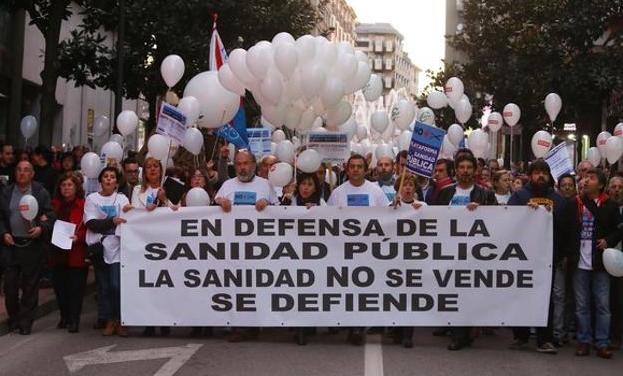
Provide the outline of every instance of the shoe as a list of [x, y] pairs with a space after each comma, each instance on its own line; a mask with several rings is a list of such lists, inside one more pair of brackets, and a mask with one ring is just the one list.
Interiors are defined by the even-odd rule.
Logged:
[[116, 324], [116, 334], [120, 337], [124, 337], [124, 338], [129, 336], [129, 333], [127, 327], [121, 325], [119, 321], [117, 321]]
[[31, 333], [31, 328], [29, 327], [19, 328], [19, 334], [22, 335], [30, 335]]
[[145, 327], [143, 331], [142, 335], [146, 337], [151, 337], [155, 336], [155, 327]]
[[56, 328], [59, 329], [66, 329], [67, 327], [67, 323], [65, 319], [61, 318], [59, 322], [57, 324]]
[[590, 353], [590, 348], [589, 344], [583, 343], [578, 343], [576, 347], [576, 351], [575, 355], [578, 356], [588, 356]]
[[538, 346], [537, 347], [536, 351], [540, 353], [556, 355], [558, 351], [556, 347], [551, 343], [549, 341]]
[[405, 348], [412, 348], [413, 346], [413, 340], [410, 338], [403, 338], [402, 342], [402, 346]]
[[116, 322], [112, 320], [108, 320], [106, 323], [106, 325], [102, 332], [102, 335], [105, 336], [111, 336], [116, 333], [115, 332], [116, 326]]
[[349, 333], [348, 338], [348, 342], [355, 346], [359, 346], [363, 345], [364, 340], [362, 331], [353, 331]]
[[601, 358], [606, 359], [611, 359], [613, 355], [612, 351], [609, 350], [608, 347], [602, 347], [597, 350], [596, 355]]
[[168, 337], [170, 335], [171, 331], [170, 327], [161, 327], [160, 330], [161, 336], [164, 337]]
[[79, 324], [75, 323], [71, 323], [67, 325], [67, 329], [69, 333], [78, 333], [79, 331]]
[[514, 350], [526, 350], [528, 347], [528, 341], [523, 340], [519, 339], [516, 339], [510, 346], [509, 344], [509, 349]]
[[447, 349], [450, 351], [457, 351], [462, 349], [466, 347], [471, 345], [471, 341], [467, 340], [459, 341], [454, 341], [454, 340], [448, 345]]

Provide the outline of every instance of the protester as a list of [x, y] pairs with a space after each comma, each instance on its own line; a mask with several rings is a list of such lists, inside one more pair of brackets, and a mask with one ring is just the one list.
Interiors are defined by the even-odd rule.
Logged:
[[[480, 186], [475, 184], [475, 172], [477, 168], [477, 162], [471, 153], [468, 153], [463, 150], [459, 150], [454, 158], [455, 162], [456, 184], [447, 187], [440, 192], [437, 200], [436, 205], [451, 206], [464, 206], [469, 210], [476, 210], [479, 205], [497, 205], [494, 193]], [[447, 349], [453, 351], [459, 350], [471, 344], [473, 340], [470, 336], [468, 327], [454, 327], [451, 329], [452, 335], [452, 340]]]
[[122, 161], [123, 177], [123, 182], [119, 187], [118, 191], [124, 194], [131, 202], [134, 188], [139, 184], [139, 164], [134, 158], [128, 157]]
[[82, 309], [82, 303], [87, 280], [88, 268], [85, 262], [85, 246], [86, 228], [83, 223], [85, 201], [80, 179], [71, 171], [67, 171], [60, 176], [57, 190], [52, 205], [58, 219], [76, 225], [76, 229], [73, 238], [73, 242], [70, 250], [62, 249], [52, 245], [50, 258], [53, 274], [53, 283], [61, 318], [56, 328], [62, 329], [66, 328], [71, 334], [79, 331], [80, 318]]
[[[26, 335], [31, 334], [34, 317], [38, 303], [40, 278], [45, 260], [45, 255], [43, 247], [51, 232], [55, 218], [54, 212], [51, 206], [50, 195], [42, 185], [33, 180], [34, 176], [34, 169], [31, 163], [27, 161], [19, 161], [16, 167], [15, 174], [15, 183], [8, 186], [2, 191], [0, 203], [2, 218], [0, 222], [0, 229], [5, 247], [2, 252], [5, 271], [4, 281], [5, 303], [8, 316], [8, 326], [10, 331], [19, 330], [19, 334]], [[28, 221], [21, 215], [20, 201], [24, 195], [31, 195], [38, 201], [38, 212], [34, 220]]]
[[87, 245], [94, 251], [90, 258], [94, 265], [98, 287], [98, 319], [106, 322], [102, 335], [109, 336], [116, 334], [122, 337], [128, 337], [128, 331], [126, 327], [121, 325], [120, 318], [120, 238], [115, 232], [117, 226], [127, 221], [120, 217], [121, 211], [127, 211], [131, 209], [127, 197], [122, 193], [117, 192], [120, 175], [117, 169], [113, 167], [106, 167], [99, 173], [98, 180], [101, 187], [101, 191], [90, 194], [86, 199], [84, 213], [84, 221], [87, 228], [86, 239]]
[[408, 152], [406, 150], [402, 150], [396, 155], [395, 162], [395, 177], [397, 178], [401, 176], [403, 168], [405, 168], [407, 161]]
[[[617, 277], [611, 276], [611, 292], [610, 296], [611, 312], [611, 331], [610, 350], [619, 350], [621, 347], [623, 331], [623, 277]], [[618, 204], [619, 219], [623, 223], [623, 177], [614, 175], [610, 180], [608, 187], [608, 194], [611, 200]], [[621, 243], [617, 244], [617, 248], [621, 251]], [[618, 227], [621, 229], [622, 225]]]
[[511, 187], [512, 191], [512, 192], [516, 192], [522, 189], [524, 184], [524, 179], [520, 176], [518, 176], [513, 178]]
[[[573, 285], [575, 293], [577, 328], [576, 336], [578, 343], [576, 349], [576, 356], [585, 356], [590, 354], [591, 343], [597, 348], [597, 356], [607, 359], [612, 358], [612, 351], [608, 348], [609, 344], [611, 318], [610, 309], [610, 277], [604, 269], [602, 255], [604, 249], [615, 247], [621, 239], [621, 232], [619, 226], [621, 219], [618, 205], [607, 196], [604, 191], [607, 183], [604, 173], [598, 169], [588, 169], [582, 182], [583, 189], [582, 194], [574, 200], [569, 201], [565, 217], [568, 222], [568, 235], [564, 237], [568, 242], [570, 264], [573, 269]], [[593, 327], [591, 315], [591, 306], [593, 302], [595, 316]]]
[[15, 156], [13, 146], [10, 144], [0, 143], [0, 184], [7, 185], [13, 182], [15, 174]]
[[586, 177], [587, 172], [597, 166], [593, 166], [593, 165], [590, 161], [586, 160], [579, 162], [576, 169], [576, 177], [577, 191], [580, 193], [584, 192], [583, 191], [583, 186], [582, 186], [584, 178]]
[[[379, 186], [365, 179], [365, 175], [368, 168], [367, 160], [362, 156], [358, 154], [354, 154], [348, 160], [346, 166], [348, 181], [334, 189], [327, 203], [329, 206], [344, 207], [384, 207], [388, 206], [390, 202], [384, 192]], [[363, 344], [363, 328], [349, 328], [348, 341], [354, 345], [359, 345]]]
[[[204, 189], [209, 196], [211, 202], [214, 195], [213, 189], [210, 189], [208, 181], [210, 180], [208, 170], [204, 168], [196, 168], [191, 171], [189, 171], [188, 176], [187, 184], [189, 189], [196, 188], [200, 188]], [[185, 196], [182, 201], [184, 207], [186, 205]], [[214, 172], [216, 178], [218, 178]]]
[[433, 171], [433, 188], [428, 190], [427, 194], [424, 198], [424, 201], [429, 204], [432, 204], [436, 202], [438, 194], [445, 188], [453, 184], [452, 178], [454, 174], [454, 170], [452, 161], [448, 159], [441, 158], [437, 160], [435, 167]]
[[558, 189], [558, 193], [565, 199], [569, 199], [574, 198], [577, 194], [576, 186], [576, 182], [574, 176], [570, 174], [562, 174], [558, 179], [557, 187]]
[[320, 166], [316, 172], [316, 175], [320, 183], [320, 194], [323, 200], [327, 201], [330, 196], [331, 192], [331, 186], [326, 180], [327, 176], [329, 173], [325, 163], [323, 161]]
[[391, 203], [393, 201], [396, 194], [396, 191], [394, 187], [395, 183], [400, 177], [396, 178], [394, 174], [394, 162], [392, 158], [388, 156], [381, 156], [377, 161], [376, 169], [377, 175], [377, 182], [387, 197], [387, 198]]
[[48, 147], [42, 146], [38, 146], [34, 151], [32, 158], [32, 163], [34, 167], [34, 180], [42, 184], [48, 192], [54, 192], [55, 187], [57, 180], [57, 173], [51, 165], [52, 154]]
[[[564, 283], [563, 260], [561, 248], [563, 226], [563, 220], [562, 216], [565, 204], [564, 200], [556, 193], [552, 187], [550, 167], [543, 159], [538, 159], [529, 165], [527, 173], [530, 180], [522, 189], [514, 193], [507, 204], [521, 206], [525, 205], [538, 210], [541, 205], [548, 211], [553, 211], [554, 227], [553, 253], [552, 257], [555, 267], [552, 273], [552, 282], [558, 278]], [[554, 340], [553, 333], [554, 307], [551, 300], [543, 303], [549, 309], [547, 327], [537, 328], [537, 352], [556, 355], [557, 349], [553, 344]], [[527, 345], [530, 334], [530, 327], [513, 328], [515, 342], [511, 345], [511, 349], [524, 349]], [[563, 316], [556, 318], [562, 320]]]
[[272, 155], [267, 155], [263, 157], [262, 157], [260, 161], [258, 170], [257, 175], [265, 179], [268, 179], [268, 175], [271, 167], [278, 162], [278, 160], [276, 156]]
[[501, 205], [506, 205], [511, 196], [511, 176], [509, 171], [503, 170], [499, 170], [494, 173], [492, 182], [497, 202]]

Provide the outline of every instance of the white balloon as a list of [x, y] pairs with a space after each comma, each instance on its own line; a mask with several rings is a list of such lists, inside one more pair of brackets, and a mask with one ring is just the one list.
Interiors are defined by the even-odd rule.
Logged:
[[462, 82], [459, 78], [455, 77], [451, 77], [447, 82], [444, 88], [445, 93], [447, 97], [448, 97], [450, 101], [458, 101], [462, 96], [464, 92], [464, 86]]
[[355, 56], [358, 61], [359, 62], [363, 62], [367, 64], [368, 64], [369, 60], [367, 54], [359, 50], [355, 50], [354, 55], [355, 53]]
[[504, 121], [502, 115], [498, 112], [491, 112], [488, 117], [487, 122], [487, 127], [488, 127], [490, 131], [495, 133], [499, 131], [500, 130], [502, 126]]
[[124, 145], [124, 139], [122, 135], [117, 133], [113, 134], [112, 134], [109, 139], [110, 142], [115, 142], [121, 146], [123, 149]]
[[272, 45], [266, 41], [260, 41], [253, 46], [247, 51], [246, 58], [247, 69], [254, 75], [256, 79], [260, 81], [264, 79], [273, 60], [273, 56]]
[[488, 143], [488, 136], [485, 132], [480, 129], [476, 129], [469, 134], [467, 143], [469, 147], [477, 158], [483, 157], [487, 151]]
[[323, 129], [324, 120], [320, 117], [316, 117], [312, 125], [312, 130]]
[[291, 106], [286, 114], [285, 123], [284, 125], [289, 129], [293, 130], [297, 129], [300, 123], [303, 111], [297, 107]]
[[186, 126], [188, 127], [194, 125], [198, 119], [200, 115], [200, 104], [198, 100], [193, 96], [188, 96], [182, 98], [179, 102], [177, 107], [186, 117]]
[[468, 100], [464, 99], [461, 99], [455, 107], [455, 115], [460, 124], [464, 124], [469, 121], [471, 117], [473, 109], [471, 104]]
[[244, 96], [245, 92], [245, 88], [243, 84], [239, 81], [235, 74], [232, 72], [231, 68], [228, 63], [224, 63], [218, 70], [218, 77], [219, 81], [224, 88], [239, 95], [240, 96]]
[[274, 45], [279, 45], [283, 43], [290, 44], [294, 44], [295, 42], [294, 38], [293, 37], [290, 33], [285, 32], [281, 32], [277, 34], [276, 34], [270, 42]]
[[219, 128], [233, 119], [239, 108], [240, 103], [240, 99], [239, 95], [224, 88], [219, 82], [217, 72], [213, 71], [209, 71], [200, 73], [192, 78], [185, 87], [184, 93], [183, 97], [194, 96], [200, 102], [200, 111], [203, 116], [198, 122], [198, 127], [211, 128]]
[[194, 155], [198, 155], [201, 151], [204, 141], [202, 133], [196, 128], [188, 128], [185, 133], [182, 144], [182, 146]]
[[427, 107], [423, 107], [418, 110], [417, 115], [417, 120], [423, 123], [430, 125], [435, 125], [435, 115], [432, 109], [431, 109]]
[[303, 35], [296, 40], [295, 45], [297, 50], [298, 58], [298, 62], [308, 61], [312, 60], [316, 52], [316, 46], [314, 37], [310, 35]]
[[555, 93], [549, 93], [545, 99], [545, 108], [551, 122], [555, 121], [561, 109], [562, 105], [562, 101], [559, 95]]
[[262, 106], [262, 115], [272, 124], [276, 127], [281, 127], [285, 123], [285, 119], [287, 107], [285, 104], [281, 103], [276, 106], [265, 105], [267, 106]]
[[272, 134], [272, 141], [278, 144], [286, 139], [286, 136], [282, 129], [276, 129]]
[[270, 154], [273, 155], [275, 154], [277, 143], [271, 141], [271, 150]]
[[602, 157], [604, 158], [607, 156], [606, 141], [612, 136], [609, 132], [605, 131], [603, 131], [598, 134], [596, 141], [597, 147]]
[[328, 66], [333, 66], [336, 60], [337, 56], [337, 45], [328, 41], [325, 37], [321, 36], [316, 36], [316, 51], [317, 59], [322, 62]]
[[619, 123], [615, 126], [613, 134], [614, 136], [623, 137], [623, 122], [622, 122], [620, 123]]
[[29, 221], [34, 220], [37, 216], [39, 208], [38, 207], [38, 203], [35, 197], [29, 194], [22, 196], [20, 200], [18, 205], [20, 213], [25, 220]]
[[450, 159], [453, 159], [453, 157], [457, 150], [457, 148], [450, 140], [449, 136], [446, 134], [444, 137], [442, 145], [441, 153], [445, 156]]
[[208, 194], [205, 189], [199, 187], [195, 187], [190, 189], [186, 194], [185, 202], [186, 200], [186, 206], [190, 207], [203, 206], [210, 206], [210, 198]]
[[323, 87], [325, 83], [326, 79], [326, 75], [324, 71], [320, 66], [313, 64], [308, 64], [300, 71], [301, 81], [301, 87], [305, 96], [308, 98], [312, 98], [314, 96], [318, 94]]
[[384, 111], [377, 111], [371, 115], [370, 122], [371, 128], [380, 133], [382, 133], [386, 130], [388, 125], [389, 125], [389, 121], [387, 113]]
[[104, 115], [103, 115], [96, 117], [93, 127], [94, 133], [96, 137], [100, 137], [105, 135], [105, 134], [109, 132], [110, 122], [108, 117]]
[[283, 162], [279, 162], [272, 165], [269, 170], [268, 179], [270, 183], [274, 186], [278, 187], [282, 187], [288, 185], [291, 181], [293, 177], [293, 168], [290, 164]]
[[282, 79], [278, 76], [278, 72], [269, 71], [269, 72], [261, 83], [260, 86], [261, 93], [272, 105], [278, 104], [282, 94], [283, 88]]
[[148, 150], [151, 156], [156, 159], [161, 160], [161, 161], [166, 159], [169, 152], [169, 148], [170, 144], [169, 138], [159, 134], [153, 134], [148, 141]]
[[329, 108], [334, 106], [338, 104], [344, 95], [344, 87], [341, 80], [336, 78], [328, 77], [325, 84], [320, 93], [320, 97], [325, 108]]
[[383, 85], [381, 77], [376, 74], [371, 74], [369, 81], [366, 85], [362, 90], [363, 95], [368, 102], [372, 102], [377, 100], [382, 94], [383, 89]]
[[279, 45], [274, 48], [274, 59], [275, 65], [281, 74], [286, 78], [288, 78], [292, 75], [296, 68], [298, 63], [298, 56], [296, 48], [294, 43], [284, 43]]
[[117, 117], [116, 122], [117, 128], [120, 134], [125, 137], [133, 133], [137, 127], [139, 121], [138, 117], [134, 111], [130, 110], [123, 110]]
[[532, 138], [531, 143], [532, 151], [536, 158], [542, 158], [548, 153], [552, 146], [552, 135], [545, 131], [541, 130], [535, 133]]
[[356, 74], [358, 67], [358, 62], [354, 54], [348, 53], [339, 53], [335, 65], [336, 76], [340, 78], [341, 80], [346, 81], [348, 80]]
[[353, 93], [358, 90], [363, 89], [370, 80], [371, 74], [371, 70], [370, 66], [367, 61], [359, 61], [357, 66], [357, 70], [354, 76], [347, 81], [345, 85], [345, 93]]
[[361, 124], [358, 124], [357, 126], [356, 133], [357, 137], [360, 141], [368, 137], [368, 129], [365, 125]]
[[623, 153], [623, 141], [620, 137], [616, 136], [610, 136], [606, 141], [605, 150], [606, 148], [606, 158], [611, 165], [617, 162]]
[[292, 142], [288, 140], [283, 140], [277, 144], [276, 151], [275, 149], [275, 154], [280, 161], [288, 163], [293, 164], [295, 159], [295, 151], [294, 146]]
[[590, 147], [587, 152], [587, 156], [586, 160], [587, 160], [594, 166], [592, 167], [596, 167], [600, 164], [602, 157], [602, 156], [598, 148], [596, 147]]
[[228, 64], [232, 72], [235, 76], [244, 86], [248, 88], [252, 88], [258, 82], [256, 78], [251, 74], [247, 67], [246, 62], [247, 51], [241, 48], [237, 48], [232, 51], [229, 56], [228, 60]]
[[505, 122], [510, 126], [508, 127], [513, 127], [517, 124], [519, 120], [521, 115], [521, 112], [520, 107], [513, 103], [509, 103], [504, 107], [503, 111], [503, 115]]
[[106, 161], [110, 159], [114, 160], [118, 163], [122, 162], [123, 156], [123, 148], [116, 142], [112, 141], [108, 141], [101, 147], [100, 154], [104, 161]]
[[441, 92], [437, 91], [433, 91], [431, 92], [430, 92], [427, 98], [427, 103], [431, 108], [436, 109], [440, 109], [447, 106], [448, 104], [448, 100], [445, 94]]
[[374, 154], [377, 160], [384, 156], [385, 156], [389, 157], [393, 159], [394, 158], [393, 151], [392, 147], [390, 145], [386, 144], [381, 144], [376, 147]]
[[320, 155], [316, 150], [312, 149], [307, 149], [298, 155], [296, 163], [297, 168], [306, 173], [313, 173], [317, 171], [320, 166], [322, 161], [322, 157]]
[[457, 147], [458, 147], [463, 140], [464, 138], [464, 131], [462, 127], [458, 124], [452, 124], [448, 129], [448, 133], [447, 131], [448, 137], [450, 142]]
[[416, 114], [414, 105], [410, 101], [402, 99], [397, 102], [391, 109], [391, 119], [394, 124], [401, 130], [406, 130], [409, 126], [414, 120]]
[[608, 273], [614, 277], [623, 277], [623, 253], [621, 250], [614, 248], [608, 248], [603, 251], [602, 259], [604, 267]]
[[316, 119], [316, 115], [313, 110], [314, 109], [309, 108], [303, 112], [301, 116], [300, 121], [296, 130], [300, 132], [306, 132], [312, 129], [314, 122]]
[[89, 153], [85, 153], [81, 159], [80, 166], [82, 171], [87, 178], [93, 179], [97, 178], [102, 167], [101, 159], [96, 153], [92, 152], [87, 152]]
[[343, 100], [338, 103], [338, 105], [332, 108], [328, 109], [327, 114], [326, 121], [328, 126], [336, 127], [345, 122], [349, 119], [352, 114], [352, 108], [351, 104], [344, 100]]
[[400, 134], [399, 139], [399, 148], [402, 152], [402, 150], [407, 150], [409, 149], [412, 137], [412, 132], [408, 130], [405, 130]]
[[34, 135], [37, 130], [38, 126], [38, 124], [37, 120], [34, 116], [30, 115], [26, 115], [21, 121], [20, 125], [20, 129], [22, 134], [25, 139], [28, 139]]
[[167, 86], [167, 87], [171, 88], [175, 86], [183, 76], [185, 69], [184, 62], [180, 56], [176, 55], [169, 55], [162, 61], [160, 69], [162, 78], [163, 78]]
[[338, 128], [339, 131], [347, 134], [348, 140], [351, 140], [357, 130], [357, 124], [354, 118], [350, 117], [345, 123], [341, 124]]

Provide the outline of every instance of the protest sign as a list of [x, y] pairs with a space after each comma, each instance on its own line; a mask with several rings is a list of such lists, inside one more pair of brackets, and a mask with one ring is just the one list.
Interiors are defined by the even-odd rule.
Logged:
[[552, 176], [557, 183], [559, 177], [567, 173], [572, 173], [574, 170], [573, 164], [569, 155], [569, 150], [566, 142], [561, 142], [548, 152], [548, 153], [544, 158], [546, 162], [549, 166], [551, 171]]
[[439, 128], [416, 121], [414, 128], [413, 133], [408, 152], [406, 168], [410, 172], [424, 177], [431, 178], [441, 148], [443, 143], [443, 139], [446, 132]]
[[164, 136], [167, 136], [178, 143], [182, 144], [186, 130], [186, 116], [174, 106], [171, 105], [165, 102], [162, 102], [157, 124], [156, 132]]
[[321, 155], [323, 162], [340, 163], [344, 163], [350, 156], [350, 146], [348, 140], [348, 134], [341, 132], [309, 132], [307, 139], [307, 147], [315, 150]]
[[248, 142], [249, 148], [254, 155], [259, 156], [263, 156], [267, 155], [271, 153], [271, 133], [270, 129], [266, 128], [248, 128], [247, 130]]
[[389, 208], [269, 207], [260, 212], [251, 207], [234, 207], [229, 214], [216, 207], [184, 207], [175, 212], [162, 207], [150, 212], [135, 209], [124, 215], [129, 222], [121, 226], [121, 292], [122, 320], [125, 325], [182, 326], [546, 326], [552, 273], [552, 216], [550, 212], [522, 207], [481, 207], [472, 212], [462, 207]]

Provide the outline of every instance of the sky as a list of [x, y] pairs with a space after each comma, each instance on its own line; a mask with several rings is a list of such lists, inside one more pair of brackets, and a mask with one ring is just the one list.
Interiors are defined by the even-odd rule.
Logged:
[[403, 49], [407, 51], [413, 63], [423, 70], [420, 76], [420, 85], [419, 90], [423, 89], [426, 84], [424, 72], [428, 69], [438, 70], [444, 66], [440, 60], [444, 58], [445, 44], [445, 0], [346, 0], [357, 13], [357, 21], [363, 23], [386, 22], [390, 23], [404, 36]]

